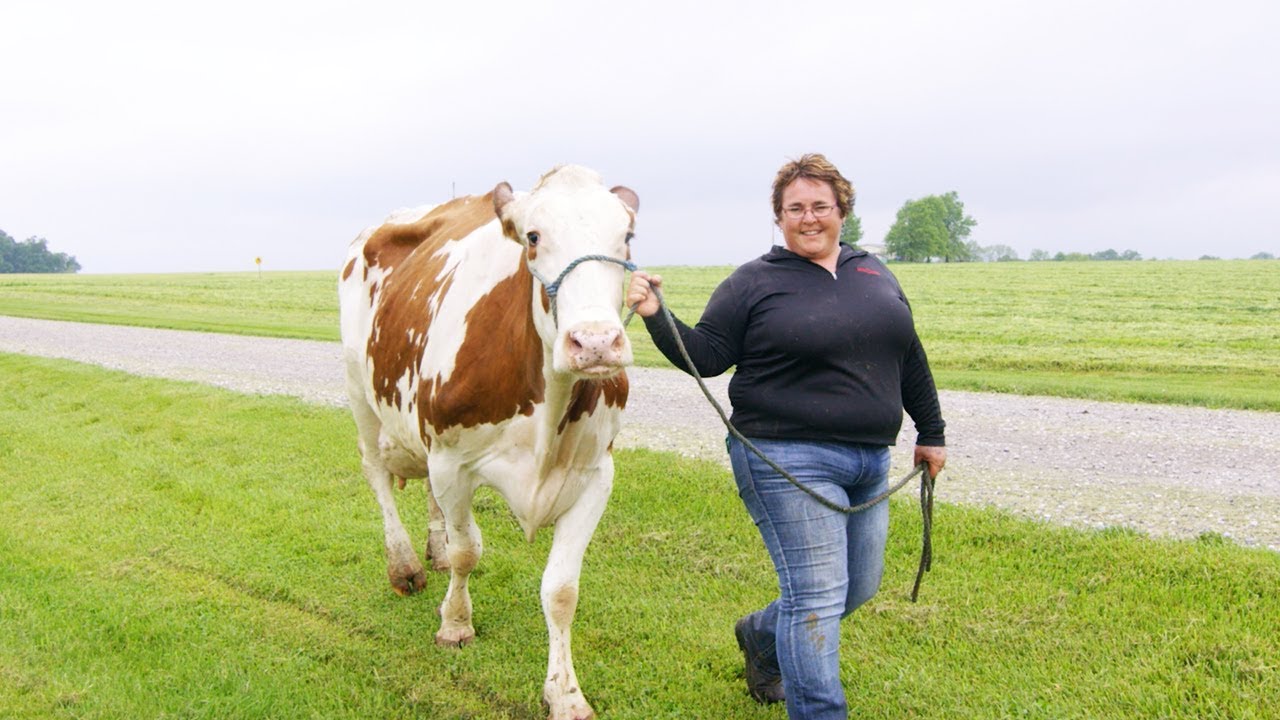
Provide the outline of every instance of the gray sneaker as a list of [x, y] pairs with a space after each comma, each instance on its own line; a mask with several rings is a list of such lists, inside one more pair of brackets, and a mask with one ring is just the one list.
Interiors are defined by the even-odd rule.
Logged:
[[777, 670], [766, 666], [764, 655], [756, 646], [747, 621], [747, 616], [736, 622], [734, 630], [738, 645], [744, 655], [745, 665], [745, 677], [749, 693], [753, 699], [762, 704], [769, 704], [785, 701], [785, 696], [780, 675]]

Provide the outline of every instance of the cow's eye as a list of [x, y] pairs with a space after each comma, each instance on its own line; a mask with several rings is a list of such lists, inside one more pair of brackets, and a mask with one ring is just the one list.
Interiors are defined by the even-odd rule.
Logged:
[[536, 246], [540, 239], [539, 233], [535, 231], [531, 231], [526, 234], [527, 241], [530, 246]]
[[630, 243], [634, 237], [634, 233], [632, 232], [628, 232], [625, 238], [625, 242], [629, 245]]

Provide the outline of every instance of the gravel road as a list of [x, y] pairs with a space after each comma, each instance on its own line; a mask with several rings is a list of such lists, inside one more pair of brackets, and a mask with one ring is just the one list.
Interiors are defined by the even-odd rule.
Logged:
[[[1243, 544], [1280, 549], [1280, 414], [962, 392], [942, 392], [941, 403], [948, 425], [949, 463], [937, 490], [939, 501], [1004, 508], [1028, 517], [1079, 527], [1127, 526], [1156, 535], [1191, 537], [1211, 530]], [[77, 360], [137, 374], [200, 382], [246, 393], [291, 395], [309, 402], [338, 406], [346, 405], [340, 347], [334, 342], [302, 341], [35, 320], [0, 316], [0, 351]], [[725, 463], [723, 425], [692, 379], [673, 370], [631, 368], [631, 393], [618, 446], [654, 448]], [[895, 451], [894, 478], [908, 470], [913, 432], [909, 419]], [[707, 381], [727, 410], [726, 377]]]

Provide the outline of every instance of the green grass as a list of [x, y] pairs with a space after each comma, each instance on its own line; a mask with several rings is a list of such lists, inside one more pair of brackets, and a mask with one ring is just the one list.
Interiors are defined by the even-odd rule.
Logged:
[[0, 275], [0, 314], [35, 318], [305, 339], [338, 340], [337, 273], [311, 272], [215, 273], [119, 275]]
[[1280, 409], [1280, 263], [1263, 261], [1148, 261], [1144, 262], [1011, 263], [938, 266], [899, 264], [892, 266], [912, 299], [918, 328], [941, 386], [950, 388], [1270, 410]]
[[[1280, 261], [1148, 261], [1144, 262], [1067, 262], [892, 265], [908, 294], [939, 385], [943, 388], [1280, 411]], [[33, 317], [329, 340], [337, 340], [336, 272], [297, 273], [82, 276], [0, 276], [0, 313]], [[664, 275], [668, 302], [680, 318], [695, 323], [714, 287], [732, 270], [728, 267], [658, 267], [650, 270]], [[667, 366], [637, 320], [628, 328], [639, 366]]]
[[[478, 640], [459, 652], [432, 644], [445, 578], [433, 574], [423, 595], [399, 599], [387, 587], [377, 506], [359, 473], [353, 422], [340, 410], [132, 376], [73, 363], [0, 354], [0, 717], [8, 718], [538, 718], [547, 644], [537, 593], [550, 533], [528, 545], [496, 494], [481, 492], [476, 513], [485, 535], [485, 554], [472, 582]], [[934, 564], [917, 605], [907, 600], [919, 546], [919, 519], [912, 500], [895, 501], [885, 583], [880, 594], [842, 626], [842, 669], [853, 716], [875, 718], [1269, 718], [1280, 702], [1280, 553], [1238, 547], [1214, 535], [1195, 542], [1156, 540], [1128, 531], [1083, 532], [1024, 521], [993, 511], [938, 504]], [[587, 555], [573, 645], [579, 678], [597, 710], [606, 718], [780, 718], [780, 708], [759, 708], [746, 697], [731, 629], [734, 619], [769, 600], [775, 581], [767, 557], [724, 468], [660, 453], [619, 452], [615, 494]], [[415, 487], [399, 495], [406, 523], [422, 543], [426, 502]]]

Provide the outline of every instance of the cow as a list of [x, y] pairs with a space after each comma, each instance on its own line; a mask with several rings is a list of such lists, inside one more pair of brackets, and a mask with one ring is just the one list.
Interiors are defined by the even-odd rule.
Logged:
[[570, 627], [576, 611], [582, 559], [612, 490], [612, 446], [628, 396], [627, 367], [633, 354], [619, 315], [639, 200], [627, 187], [605, 188], [597, 172], [571, 164], [548, 171], [527, 194], [502, 181], [487, 195], [460, 197], [438, 205], [395, 213], [381, 225], [364, 230], [352, 243], [339, 277], [340, 321], [348, 391], [364, 473], [382, 511], [388, 577], [395, 592], [408, 595], [424, 588], [425, 571], [398, 516], [392, 485], [408, 478], [425, 478], [429, 511], [427, 555], [435, 569], [450, 571], [436, 643], [462, 647], [475, 637], [467, 578], [481, 557], [481, 534], [472, 514], [472, 496], [481, 485], [493, 488], [504, 498], [530, 542], [539, 529], [554, 525], [553, 541], [541, 582], [541, 602], [550, 638], [544, 698], [553, 720], [595, 717], [578, 684], [570, 650]]

